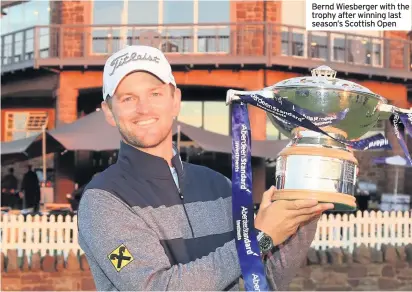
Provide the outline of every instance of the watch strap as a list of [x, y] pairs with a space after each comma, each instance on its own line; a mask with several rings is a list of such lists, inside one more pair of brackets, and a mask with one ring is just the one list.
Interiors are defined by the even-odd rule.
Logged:
[[257, 229], [257, 238], [259, 246], [260, 249], [262, 254], [267, 254], [273, 247], [273, 242], [270, 236], [265, 233], [264, 232]]

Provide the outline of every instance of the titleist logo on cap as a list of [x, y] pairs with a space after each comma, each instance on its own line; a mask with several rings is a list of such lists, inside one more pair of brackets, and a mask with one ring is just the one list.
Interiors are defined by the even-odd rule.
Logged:
[[144, 55], [140, 54], [138, 54], [134, 52], [129, 57], [129, 53], [126, 53], [116, 58], [112, 61], [110, 65], [113, 66], [113, 71], [108, 75], [112, 76], [117, 69], [122, 66], [132, 61], [146, 61], [159, 63], [160, 59], [159, 57], [150, 55], [146, 53]]

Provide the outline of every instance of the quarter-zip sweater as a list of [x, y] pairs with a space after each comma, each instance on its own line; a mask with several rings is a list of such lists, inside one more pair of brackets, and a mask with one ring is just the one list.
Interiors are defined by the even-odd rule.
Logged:
[[[87, 258], [98, 291], [139, 290], [183, 290], [187, 291], [200, 290], [210, 291], [225, 290], [238, 290], [241, 272], [236, 249], [234, 228], [232, 218], [232, 197], [230, 180], [219, 173], [206, 167], [182, 162], [178, 154], [173, 157], [172, 163], [178, 175], [178, 187], [175, 183], [168, 163], [163, 159], [138, 150], [122, 142], [119, 153], [118, 161], [92, 179], [85, 189], [79, 205], [78, 214], [79, 243]], [[277, 247], [264, 260], [266, 273], [273, 290], [285, 290], [305, 258], [316, 231], [316, 222], [312, 222], [303, 227], [283, 244]]]

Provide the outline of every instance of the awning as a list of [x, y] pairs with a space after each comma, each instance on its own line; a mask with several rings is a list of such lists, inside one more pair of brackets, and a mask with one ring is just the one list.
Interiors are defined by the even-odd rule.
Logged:
[[[38, 157], [42, 155], [42, 134], [37, 135], [26, 138], [7, 142], [1, 142], [1, 162], [4, 166], [15, 162], [22, 161], [32, 158]], [[46, 154], [47, 154], [64, 150], [63, 146], [51, 136], [46, 133]]]
[[104, 114], [102, 111], [96, 111], [81, 118], [72, 123], [58, 126], [54, 129], [47, 132], [63, 145], [66, 150], [73, 151], [79, 150], [94, 151], [104, 151], [119, 149], [121, 137], [118, 131], [117, 127], [112, 127], [106, 122]]
[[[60, 125], [54, 129], [47, 132], [47, 136], [46, 147], [47, 153], [64, 150], [75, 151], [79, 150], [92, 151], [106, 151], [119, 149], [121, 137], [118, 131], [117, 127], [113, 127], [108, 124], [102, 111], [96, 111], [69, 124]], [[232, 140], [230, 136], [219, 134], [176, 121], [173, 126], [173, 134], [176, 134], [178, 126], [180, 124], [181, 134], [187, 137], [205, 151], [226, 153], [231, 154], [232, 150]], [[42, 155], [42, 135], [37, 136], [6, 143], [2, 143], [2, 159], [13, 156], [29, 158]], [[275, 158], [280, 151], [288, 144], [288, 140], [263, 141], [252, 140], [252, 156], [266, 158]]]
[[15, 141], [6, 142], [2, 142], [1, 145], [1, 155], [7, 155], [19, 153], [26, 153], [26, 152], [29, 147], [40, 135], [36, 135], [27, 138], [15, 140]]

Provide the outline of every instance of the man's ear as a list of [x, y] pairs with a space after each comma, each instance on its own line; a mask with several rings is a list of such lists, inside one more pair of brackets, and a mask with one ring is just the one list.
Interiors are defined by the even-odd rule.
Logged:
[[117, 126], [115, 119], [111, 110], [109, 107], [109, 106], [106, 101], [102, 101], [101, 106], [103, 111], [105, 115], [106, 120], [110, 125], [114, 127]]
[[180, 112], [181, 102], [181, 90], [178, 88], [176, 88], [174, 92], [173, 109], [173, 116], [176, 117], [178, 116]]

